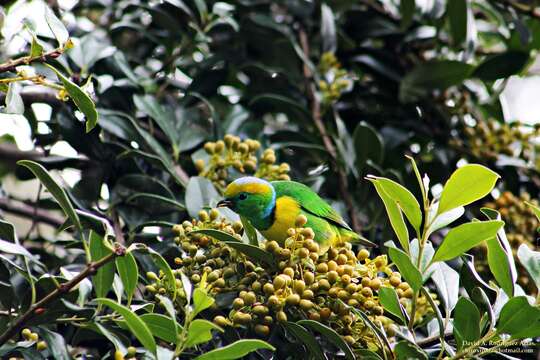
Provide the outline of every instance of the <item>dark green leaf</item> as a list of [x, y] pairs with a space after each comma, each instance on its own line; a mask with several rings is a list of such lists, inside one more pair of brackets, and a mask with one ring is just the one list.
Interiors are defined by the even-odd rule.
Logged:
[[140, 318], [146, 325], [151, 332], [153, 336], [161, 339], [172, 344], [177, 342], [176, 330], [174, 322], [171, 318], [161, 314], [148, 313], [140, 316]]
[[415, 0], [401, 0], [400, 3], [401, 23], [401, 27], [402, 29], [406, 29], [411, 25], [416, 7]]
[[498, 321], [496, 326], [498, 334], [510, 334], [515, 339], [527, 338], [531, 337], [532, 338], [540, 336], [540, 309], [537, 307], [531, 306], [525, 296], [519, 296], [511, 299], [505, 304], [500, 313]]
[[124, 256], [118, 257], [115, 259], [117, 271], [122, 281], [128, 304], [130, 304], [138, 282], [138, 267], [134, 257], [132, 253], [128, 251]]
[[323, 352], [318, 342], [314, 336], [307, 330], [303, 327], [294, 322], [289, 321], [284, 324], [285, 329], [293, 335], [293, 336], [304, 344], [312, 357], [318, 360], [327, 360], [326, 356]]
[[268, 265], [272, 268], [275, 268], [276, 262], [274, 256], [270, 253], [266, 251], [259, 247], [251, 245], [236, 241], [226, 241], [225, 244], [234, 249], [244, 254], [259, 263], [263, 263]]
[[197, 357], [196, 360], [222, 360], [237, 359], [241, 358], [254, 351], [264, 349], [268, 350], [275, 351], [275, 348], [271, 345], [264, 341], [256, 339], [243, 339], [235, 342], [231, 344], [221, 348], [212, 350], [208, 352]]
[[480, 339], [480, 312], [474, 303], [465, 297], [461, 297], [456, 304], [454, 311], [454, 320], [453, 324], [455, 333], [459, 334], [458, 338], [464, 341], [471, 342]]
[[365, 122], [360, 122], [356, 127], [353, 134], [353, 142], [356, 154], [356, 164], [358, 172], [361, 173], [366, 166], [368, 160], [369, 160], [376, 164], [381, 164], [384, 156], [384, 145], [382, 137], [375, 129]]
[[98, 298], [97, 301], [109, 307], [113, 310], [119, 313], [123, 317], [125, 321], [127, 326], [132, 333], [141, 343], [144, 347], [150, 351], [155, 355], [157, 350], [155, 341], [149, 328], [141, 318], [128, 308], [117, 303], [109, 299], [103, 298]]
[[450, 26], [450, 30], [452, 37], [453, 43], [455, 46], [459, 46], [463, 44], [467, 37], [468, 23], [468, 19], [469, 13], [467, 4], [469, 0], [452, 0], [447, 3], [447, 14]]
[[159, 269], [163, 272], [166, 280], [165, 283], [169, 291], [172, 295], [172, 300], [174, 300], [176, 296], [177, 291], [176, 290], [176, 279], [174, 274], [170, 266], [167, 262], [159, 253], [152, 249], [148, 247], [148, 251], [150, 255]]
[[317, 321], [309, 320], [301, 320], [296, 323], [304, 327], [306, 327], [318, 332], [322, 335], [329, 341], [344, 352], [347, 359], [354, 360], [355, 356], [347, 343], [343, 339], [340, 335], [336, 333], [333, 329]]
[[97, 124], [98, 118], [98, 114], [94, 103], [90, 96], [77, 85], [67, 78], [62, 73], [52, 66], [48, 64], [46, 64], [50, 69], [54, 71], [64, 86], [66, 91], [73, 100], [79, 110], [85, 115], [86, 119], [86, 132], [90, 132]]
[[56, 360], [70, 360], [71, 358], [67, 350], [66, 343], [64, 337], [60, 334], [47, 329], [43, 327], [39, 327], [38, 332], [41, 338], [47, 343], [47, 347], [50, 352], [52, 357]]
[[406, 323], [405, 317], [402, 311], [402, 308], [400, 303], [396, 292], [394, 288], [386, 287], [382, 287], [378, 290], [379, 300], [385, 311], [387, 311], [397, 317], [401, 320], [402, 324]]
[[520, 73], [528, 62], [529, 60], [529, 53], [518, 51], [509, 51], [507, 52], [493, 55], [488, 57], [481, 63], [478, 66], [473, 73], [472, 76], [485, 81], [494, 81], [501, 78], [507, 78], [512, 75]]
[[401, 102], [413, 102], [425, 96], [431, 91], [437, 89], [443, 90], [451, 86], [460, 84], [470, 76], [474, 68], [473, 66], [462, 62], [449, 60], [444, 60], [436, 61], [436, 60], [419, 64], [403, 78], [400, 85], [399, 98]]
[[47, 189], [59, 204], [64, 212], [71, 220], [80, 232], [82, 232], [82, 227], [79, 218], [67, 196], [66, 192], [57, 184], [45, 168], [38, 163], [28, 160], [21, 160], [16, 163], [27, 168], [34, 174]]
[[408, 360], [412, 359], [419, 360], [427, 360], [428, 356], [426, 352], [414, 344], [408, 341], [403, 340], [399, 342], [395, 345], [394, 350], [397, 360]]
[[212, 183], [208, 179], [198, 176], [190, 178], [186, 188], [185, 199], [185, 205], [190, 216], [196, 218], [198, 217], [198, 212], [206, 206], [210, 205], [212, 201], [217, 201], [220, 197], [220, 196]]
[[[97, 297], [105, 297], [110, 290], [112, 286], [114, 278], [114, 263], [109, 262], [98, 269], [95, 275], [92, 276], [92, 279]], [[94, 262], [99, 260], [112, 253], [110, 248], [105, 245], [104, 240], [101, 236], [90, 230], [89, 240], [91, 257]]]

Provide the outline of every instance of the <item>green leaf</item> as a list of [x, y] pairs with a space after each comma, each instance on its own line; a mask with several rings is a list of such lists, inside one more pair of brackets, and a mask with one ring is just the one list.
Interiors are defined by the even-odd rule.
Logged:
[[457, 303], [454, 310], [454, 320], [453, 325], [455, 333], [460, 334], [456, 337], [464, 341], [471, 342], [480, 339], [480, 312], [474, 303], [470, 300], [462, 296]]
[[210, 229], [198, 229], [200, 230], [195, 230], [190, 232], [189, 234], [203, 234], [214, 238], [220, 241], [227, 242], [240, 242], [240, 240], [239, 240], [230, 234], [220, 230]]
[[514, 339], [529, 338], [529, 337], [534, 338], [540, 336], [540, 309], [537, 307], [531, 306], [525, 296], [519, 296], [511, 299], [506, 303], [500, 312], [498, 322], [496, 326], [497, 330], [497, 334], [510, 334]]
[[170, 343], [177, 343], [176, 328], [173, 320], [165, 315], [152, 313], [148, 313], [140, 316], [140, 318], [146, 325], [154, 337], [156, 337]]
[[[97, 297], [105, 297], [110, 290], [112, 286], [114, 278], [114, 266], [112, 262], [109, 262], [98, 269], [95, 275], [92, 276], [92, 279]], [[110, 248], [105, 245], [104, 240], [101, 236], [93, 231], [90, 231], [89, 240], [91, 258], [93, 262], [100, 260], [112, 252]]]
[[406, 324], [406, 320], [404, 315], [396, 292], [393, 288], [387, 287], [382, 287], [378, 290], [379, 300], [385, 311], [387, 311], [395, 316], [401, 320], [402, 324]]
[[223, 332], [221, 328], [213, 323], [206, 320], [199, 319], [195, 319], [189, 325], [187, 338], [185, 344], [186, 349], [202, 343], [205, 343], [212, 339], [212, 330]]
[[196, 360], [222, 360], [237, 359], [241, 358], [254, 351], [263, 349], [268, 350], [275, 351], [275, 348], [271, 345], [264, 341], [256, 339], [243, 339], [235, 342], [231, 344], [221, 348], [212, 350], [197, 357]]
[[540, 220], [540, 207], [537, 206], [529, 202], [525, 202], [526, 205], [530, 207], [533, 211], [538, 220]]
[[322, 49], [323, 52], [329, 52], [334, 53], [337, 48], [337, 41], [335, 19], [333, 12], [330, 6], [323, 3], [321, 6], [321, 27]]
[[418, 65], [403, 78], [400, 85], [399, 96], [400, 101], [404, 103], [413, 102], [427, 95], [431, 91], [437, 89], [443, 90], [451, 86], [460, 84], [470, 76], [474, 68], [473, 66], [462, 62], [450, 60], [435, 60], [424, 62]]
[[186, 208], [190, 216], [194, 218], [198, 218], [198, 212], [206, 206], [210, 205], [213, 200], [215, 201], [220, 198], [220, 196], [211, 181], [203, 177], [195, 176], [190, 178], [186, 188], [185, 199]]
[[503, 226], [501, 228], [496, 236], [490, 239], [486, 240], [488, 265], [497, 282], [509, 297], [514, 296], [514, 286], [517, 279], [517, 272], [513, 256], [512, 250], [508, 241]]
[[482, 198], [492, 191], [499, 175], [491, 170], [481, 165], [475, 164], [468, 164], [459, 168], [454, 172], [446, 183], [442, 192], [437, 213], [440, 214], [458, 207], [467, 205]]
[[529, 60], [529, 53], [520, 51], [508, 51], [508, 52], [492, 55], [488, 57], [480, 63], [471, 76], [479, 78], [484, 81], [494, 81], [503, 78], [507, 78], [515, 74], [520, 73], [527, 64]]
[[259, 246], [259, 244], [257, 232], [249, 220], [242, 216], [240, 216], [244, 231], [246, 235], [250, 245], [257, 246]]
[[27, 168], [40, 180], [40, 181], [47, 189], [59, 204], [62, 209], [79, 231], [82, 232], [82, 226], [79, 218], [67, 196], [66, 192], [56, 183], [46, 169], [38, 163], [28, 160], [21, 160], [16, 163]]
[[467, 251], [480, 243], [496, 236], [498, 230], [504, 225], [503, 221], [491, 220], [493, 221], [477, 221], [463, 224], [450, 230], [437, 250], [433, 259], [433, 262], [449, 260], [461, 255]]
[[311, 329], [318, 332], [322, 335], [329, 341], [344, 352], [346, 358], [350, 360], [354, 360], [355, 356], [347, 343], [343, 339], [340, 335], [336, 333], [333, 329], [325, 325], [320, 322], [311, 320], [301, 320], [296, 322], [297, 324]]
[[438, 262], [432, 265], [433, 270], [432, 277], [434, 283], [437, 288], [439, 294], [443, 300], [446, 312], [448, 315], [455, 308], [459, 295], [459, 274], [452, 268], [444, 262]]
[[159, 301], [159, 305], [163, 307], [166, 311], [172, 320], [175, 328], [175, 333], [178, 334], [181, 327], [177, 322], [176, 319], [176, 314], [175, 305], [174, 305], [172, 300], [167, 296], [161, 295], [155, 295], [156, 299], [160, 300]]
[[167, 288], [172, 295], [172, 300], [175, 300], [177, 291], [176, 290], [176, 279], [174, 274], [170, 266], [166, 260], [157, 252], [151, 248], [147, 248], [150, 255], [159, 269], [163, 272], [166, 280], [165, 283]]
[[366, 166], [368, 161], [369, 160], [376, 164], [380, 164], [382, 162], [384, 155], [384, 145], [382, 137], [375, 129], [365, 122], [361, 121], [356, 127], [353, 134], [353, 143], [355, 151], [355, 159], [358, 172], [361, 173]]
[[297, 323], [288, 321], [284, 325], [285, 329], [290, 333], [297, 339], [303, 343], [314, 360], [327, 360], [327, 358], [313, 334]]
[[430, 225], [427, 232], [427, 238], [434, 232], [449, 225], [458, 219], [463, 215], [465, 211], [464, 207], [458, 207], [443, 213], [437, 215]]
[[244, 254], [259, 263], [263, 263], [268, 265], [272, 268], [275, 268], [276, 264], [275, 258], [272, 254], [261, 248], [256, 246], [251, 245], [236, 241], [226, 241], [225, 244], [234, 249]]
[[426, 352], [414, 344], [408, 341], [404, 340], [397, 343], [394, 348], [394, 352], [397, 360], [408, 360], [412, 359], [419, 360], [427, 360], [428, 356]]
[[31, 57], [41, 56], [43, 52], [43, 47], [39, 42], [39, 41], [34, 33], [32, 33], [32, 38], [30, 54]]
[[208, 295], [207, 291], [199, 287], [194, 290], [193, 295], [193, 303], [194, 307], [193, 309], [192, 316], [194, 317], [202, 311], [212, 306], [215, 302], [214, 298]]
[[150, 351], [155, 355], [157, 350], [155, 341], [150, 330], [144, 321], [137, 315], [128, 308], [109, 299], [103, 298], [95, 299], [100, 303], [105, 305], [109, 307], [113, 310], [119, 313], [123, 317], [125, 321], [127, 326], [132, 333], [141, 343], [144, 347]]
[[154, 119], [163, 132], [169, 139], [176, 157], [178, 154], [179, 138], [179, 134], [175, 128], [174, 123], [176, 120], [173, 114], [165, 109], [157, 100], [154, 96], [146, 95], [142, 96], [138, 95], [134, 95], [133, 100], [136, 107], [147, 115]]
[[65, 26], [60, 19], [58, 19], [52, 10], [47, 6], [45, 6], [45, 19], [51, 31], [61, 47], [67, 42], [69, 38], [69, 34]]
[[63, 84], [65, 89], [69, 95], [73, 100], [78, 109], [85, 115], [86, 119], [86, 133], [90, 132], [97, 124], [98, 118], [98, 114], [94, 103], [90, 96], [76, 84], [63, 75], [62, 73], [52, 66], [48, 64], [44, 64], [48, 67], [55, 72], [58, 77]]
[[417, 200], [411, 192], [400, 184], [390, 179], [377, 177], [375, 181], [380, 184], [383, 191], [392, 199], [396, 202], [407, 218], [415, 230], [419, 233], [422, 220], [422, 212], [419, 204]]
[[175, 208], [178, 210], [184, 210], [185, 206], [178, 202], [172, 199], [162, 196], [156, 194], [148, 193], [136, 193], [131, 196], [125, 200], [127, 204], [128, 203], [131, 203], [140, 198], [143, 198], [155, 200], [162, 202], [169, 205], [173, 208]]
[[387, 195], [380, 184], [376, 181], [368, 178], [373, 184], [377, 192], [382, 200], [385, 207], [392, 227], [402, 247], [408, 252], [409, 250], [409, 236], [407, 228], [401, 210], [396, 202]]
[[388, 247], [388, 253], [391, 259], [396, 265], [399, 271], [402, 275], [407, 281], [411, 287], [415, 292], [419, 291], [423, 283], [423, 279], [420, 272], [412, 262], [410, 256], [401, 250], [395, 247], [393, 242], [390, 241], [384, 244]]
[[24, 114], [25, 108], [23, 100], [20, 94], [20, 87], [15, 83], [9, 83], [7, 93], [5, 99], [5, 107], [3, 110], [4, 113], [9, 114], [16, 114], [20, 115]]
[[42, 339], [47, 343], [47, 347], [49, 351], [52, 358], [56, 360], [70, 360], [71, 358], [68, 352], [66, 344], [64, 337], [60, 334], [49, 330], [43, 327], [38, 327], [37, 331]]
[[533, 251], [525, 244], [521, 244], [518, 250], [517, 255], [521, 263], [525, 268], [536, 285], [537, 288], [540, 292], [540, 252]]
[[0, 253], [5, 253], [9, 254], [20, 255], [28, 258], [35, 261], [36, 259], [34, 256], [23, 247], [14, 243], [8, 242], [9, 241], [0, 240]]
[[401, 16], [401, 27], [402, 29], [406, 29], [411, 25], [416, 7], [415, 0], [401, 0], [399, 4]]
[[130, 304], [138, 282], [138, 267], [135, 259], [132, 253], [128, 252], [123, 256], [115, 258], [116, 268], [118, 273], [122, 281], [128, 304]]
[[469, 0], [453, 0], [447, 3], [447, 14], [450, 27], [450, 31], [454, 45], [459, 46], [463, 44], [467, 37], [468, 23], [468, 19], [469, 13], [467, 4]]

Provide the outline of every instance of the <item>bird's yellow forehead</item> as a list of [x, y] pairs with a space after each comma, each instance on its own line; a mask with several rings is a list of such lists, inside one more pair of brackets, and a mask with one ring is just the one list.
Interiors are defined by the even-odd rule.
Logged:
[[229, 184], [224, 193], [225, 197], [233, 197], [242, 192], [253, 194], [267, 194], [271, 192], [271, 190], [268, 185], [264, 183], [254, 182], [240, 183], [234, 182]]

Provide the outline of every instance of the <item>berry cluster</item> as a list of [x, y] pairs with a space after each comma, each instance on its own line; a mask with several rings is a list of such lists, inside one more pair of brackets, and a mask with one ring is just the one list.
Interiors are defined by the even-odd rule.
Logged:
[[341, 68], [341, 65], [338, 61], [333, 53], [327, 52], [322, 55], [320, 64], [319, 65], [319, 71], [322, 78], [319, 82], [319, 88], [322, 95], [322, 102], [326, 105], [338, 100], [343, 92], [352, 87], [352, 82], [348, 75], [347, 71]]
[[207, 161], [201, 159], [195, 160], [195, 166], [200, 176], [208, 178], [220, 189], [224, 189], [229, 180], [229, 171], [233, 169], [238, 172], [244, 174], [251, 174], [257, 177], [269, 180], [290, 180], [289, 174], [290, 168], [287, 163], [276, 164], [276, 156], [273, 149], [265, 149], [258, 159], [258, 155], [262, 146], [259, 141], [251, 139], [247, 139], [243, 142], [239, 137], [228, 134], [223, 139], [216, 142], [209, 142], [205, 143], [204, 148], [209, 157]]
[[[268, 239], [261, 247], [275, 263], [274, 268], [262, 264], [213, 237], [194, 231], [202, 229], [220, 230], [240, 240], [243, 229], [242, 222], [231, 222], [221, 217], [217, 208], [207, 212], [201, 210], [198, 220], [187, 221], [174, 227], [175, 241], [180, 247], [182, 255], [174, 259], [178, 290], [176, 300], [179, 310], [185, 305], [185, 295], [182, 289], [182, 277], [195, 284], [205, 281], [206, 287], [216, 299], [216, 305], [207, 312], [220, 327], [230, 326], [248, 329], [263, 337], [267, 337], [276, 324], [305, 319], [319, 321], [331, 327], [352, 346], [375, 348], [379, 345], [374, 334], [355, 313], [352, 309], [364, 311], [375, 324], [384, 327], [390, 337], [395, 335], [397, 328], [391, 319], [387, 317], [378, 299], [378, 290], [384, 286], [395, 288], [402, 305], [410, 310], [413, 291], [407, 282], [402, 281], [400, 273], [393, 270], [384, 254], [371, 259], [369, 251], [364, 248], [355, 253], [349, 243], [323, 250], [315, 240], [312, 229], [303, 227], [308, 219], [301, 215], [296, 220], [296, 227], [288, 230], [289, 236], [283, 244]], [[147, 288], [149, 294], [168, 294], [163, 274], [148, 273], [147, 277], [150, 283]], [[419, 323], [432, 312], [426, 299], [420, 298], [416, 318]]]
[[519, 122], [507, 123], [500, 123], [493, 121], [480, 121], [473, 127], [469, 126], [465, 126], [463, 130], [464, 139], [454, 139], [454, 144], [458, 146], [467, 148], [474, 156], [480, 159], [484, 159], [497, 160], [500, 154], [512, 157], [517, 157], [524, 160], [528, 163], [534, 161], [535, 157], [536, 146], [533, 140], [540, 135], [540, 127], [529, 127]]

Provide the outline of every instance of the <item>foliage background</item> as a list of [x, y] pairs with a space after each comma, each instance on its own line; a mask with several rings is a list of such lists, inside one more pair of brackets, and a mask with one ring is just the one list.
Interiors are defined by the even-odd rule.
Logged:
[[[332, 202], [356, 229], [380, 245], [392, 235], [379, 199], [363, 178], [368, 174], [390, 177], [415, 190], [415, 177], [403, 154], [412, 154], [431, 179], [435, 194], [457, 165], [467, 162], [483, 163], [503, 176], [493, 197], [506, 190], [526, 199], [538, 197], [537, 127], [504, 115], [501, 95], [511, 76], [530, 76], [540, 43], [539, 9], [525, 1], [330, 1], [326, 2], [293, 0], [273, 1], [111, 1], [104, 1], [48, 2], [55, 13], [66, 23], [74, 47], [50, 62], [91, 93], [99, 113], [97, 126], [87, 134], [84, 118], [72, 101], [59, 101], [56, 90], [26, 82], [16, 84], [20, 97], [8, 98], [1, 121], [3, 135], [0, 145], [2, 184], [0, 206], [7, 218], [16, 220], [22, 243], [50, 269], [78, 267], [82, 256], [66, 235], [52, 232], [65, 222], [57, 206], [41, 188], [31, 189], [25, 185], [34, 176], [14, 163], [21, 159], [32, 159], [68, 181], [68, 196], [78, 209], [109, 220], [118, 238], [147, 243], [167, 258], [173, 245], [163, 239], [172, 236], [166, 225], [194, 217], [213, 190], [196, 178], [195, 160], [204, 158], [203, 142], [218, 140], [228, 133], [259, 140], [266, 147], [275, 148], [279, 161], [291, 164], [291, 178], [306, 183]], [[19, 0], [4, 7], [1, 59], [28, 54], [33, 36], [23, 26], [20, 18], [25, 17], [46, 50], [55, 48], [54, 38], [42, 19], [43, 2]], [[528, 213], [532, 226], [516, 225], [516, 233], [525, 228], [522, 241], [535, 246], [535, 219]], [[133, 199], [141, 192], [157, 195], [187, 206], [185, 211], [157, 198]], [[8, 290], [14, 298], [24, 299], [28, 285], [23, 280]], [[31, 141], [14, 142], [15, 127], [28, 130]], [[38, 62], [27, 68], [55, 79], [53, 72]], [[7, 322], [0, 317], [0, 328]]]

